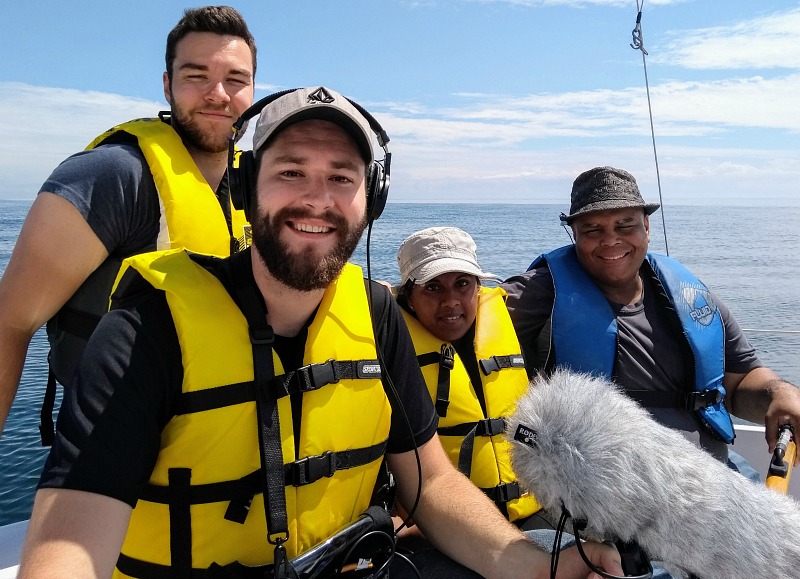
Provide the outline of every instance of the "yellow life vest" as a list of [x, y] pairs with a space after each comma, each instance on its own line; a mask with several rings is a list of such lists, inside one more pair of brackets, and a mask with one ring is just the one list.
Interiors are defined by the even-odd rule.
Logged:
[[[92, 149], [111, 139], [119, 139], [119, 133], [126, 133], [135, 137], [153, 176], [159, 196], [161, 213], [157, 249], [187, 248], [194, 252], [227, 257], [231, 251], [231, 235], [218, 199], [187, 150], [180, 137], [171, 126], [157, 118], [136, 119], [116, 126], [96, 137], [86, 148]], [[242, 250], [249, 243], [249, 228], [242, 210], [236, 210], [231, 204], [231, 230], [239, 245]]]
[[[96, 137], [85, 149], [92, 149], [108, 142], [136, 142], [144, 156], [154, 180], [159, 197], [160, 219], [156, 249], [187, 248], [195, 252], [221, 256], [230, 255], [234, 237], [239, 250], [250, 244], [250, 228], [242, 211], [230, 206], [231, 226], [230, 232], [218, 199], [185, 147], [180, 137], [171, 126], [157, 118], [133, 120], [116, 126]], [[41, 428], [43, 444], [50, 445], [53, 429], [52, 421], [45, 418], [51, 415], [57, 379], [64, 385], [72, 374], [87, 340], [102, 315], [108, 308], [109, 291], [120, 268], [120, 258], [110, 255], [91, 275], [47, 324], [47, 331], [51, 346], [49, 360], [50, 372], [42, 415]]]
[[[450, 344], [435, 337], [410, 313], [403, 311], [429, 392], [440, 416], [438, 432], [442, 444], [452, 463], [463, 472], [503, 510], [511, 521], [529, 516], [541, 508], [533, 496], [519, 485], [511, 465], [510, 446], [502, 437], [505, 426], [504, 418], [514, 412], [517, 400], [527, 390], [528, 380], [519, 344], [505, 305], [505, 291], [500, 288], [479, 287], [479, 292], [475, 334], [475, 351], [481, 372], [482, 387], [486, 410], [485, 414], [463, 363]], [[449, 366], [449, 393], [439, 389], [440, 378], [448, 380], [446, 368], [440, 375], [442, 365]]]
[[[168, 575], [238, 562], [252, 567], [272, 563], [273, 546], [268, 544], [253, 386], [253, 356], [247, 321], [219, 280], [182, 250], [144, 254], [127, 259], [125, 265], [136, 269], [153, 286], [164, 291], [173, 317], [183, 357], [184, 375], [181, 398], [175, 404], [175, 414], [162, 432], [160, 453], [148, 484], [133, 511], [115, 577], [150, 576], [152, 569]], [[362, 273], [357, 266], [347, 265], [338, 279], [326, 291], [308, 331], [303, 363], [324, 369], [334, 361], [353, 361], [369, 367], [362, 376], [347, 378], [302, 393], [302, 415], [299, 440], [295, 440], [291, 402], [288, 395], [277, 400], [286, 485], [285, 493], [289, 530], [286, 552], [291, 559], [358, 518], [370, 503], [388, 437], [391, 410], [381, 382], [372, 327]], [[326, 466], [320, 479], [300, 486], [322, 464], [340, 465], [333, 473]], [[279, 357], [272, 351], [275, 375], [285, 374]], [[183, 568], [169, 568], [176, 563]]]

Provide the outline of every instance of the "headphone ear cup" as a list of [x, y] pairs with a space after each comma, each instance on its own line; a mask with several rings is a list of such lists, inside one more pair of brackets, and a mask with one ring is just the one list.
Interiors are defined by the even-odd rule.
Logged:
[[229, 184], [232, 204], [237, 209], [244, 211], [248, 223], [251, 218], [252, 196], [254, 194], [256, 181], [256, 168], [254, 156], [252, 151], [235, 151], [232, 165], [229, 169]]
[[379, 218], [383, 211], [387, 200], [388, 192], [388, 175], [386, 175], [381, 164], [377, 162], [373, 162], [370, 166], [367, 181], [367, 220], [371, 222]]

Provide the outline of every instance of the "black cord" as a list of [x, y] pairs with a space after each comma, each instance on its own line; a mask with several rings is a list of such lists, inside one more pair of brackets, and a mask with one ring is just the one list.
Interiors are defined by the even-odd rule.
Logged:
[[[381, 577], [393, 560], [396, 553], [396, 542], [395, 537], [384, 531], [374, 530], [360, 536], [348, 550], [342, 559], [339, 568], [337, 569], [336, 576], [342, 576], [344, 572], [343, 567], [347, 565], [356, 549], [360, 544], [369, 538], [378, 538], [386, 541], [389, 547], [387, 560], [383, 562], [377, 570], [371, 571], [370, 576]], [[375, 549], [376, 554], [380, 552], [378, 549]]]
[[556, 572], [560, 555], [563, 533], [566, 522], [569, 517], [568, 511], [562, 507], [562, 512], [556, 527], [552, 551], [551, 552], [551, 567], [550, 571], [551, 575], [551, 579], [556, 579]]
[[415, 575], [419, 579], [423, 579], [420, 572], [410, 558], [404, 554], [399, 552], [395, 552], [395, 558], [403, 561], [411, 568]]
[[[389, 388], [395, 400], [396, 405], [400, 412], [409, 433], [412, 443], [417, 466], [418, 481], [415, 499], [412, 505], [402, 523], [394, 530], [395, 534], [399, 533], [405, 526], [407, 529], [420, 500], [422, 488], [422, 474], [421, 461], [418, 450], [418, 446], [408, 416], [394, 384], [389, 374], [385, 371], [386, 367], [383, 356], [376, 336], [375, 342], [377, 355], [382, 371], [382, 377], [385, 383]], [[368, 286], [369, 287], [368, 298], [370, 314], [372, 316], [373, 308], [371, 264], [370, 252], [372, 225], [372, 220], [370, 220], [367, 227], [366, 252], [366, 259]]]
[[[619, 576], [608, 573], [595, 566], [589, 559], [584, 550], [582, 544], [583, 540], [580, 536], [580, 531], [585, 528], [587, 522], [573, 519], [573, 531], [579, 554], [591, 571], [607, 579], [651, 579], [653, 575], [652, 567], [648, 561], [647, 566], [647, 571], [638, 575], [625, 575]], [[569, 516], [567, 511], [563, 508], [562, 517], [565, 513]]]
[[[579, 554], [591, 571], [607, 579], [651, 579], [653, 575], [652, 565], [647, 561], [647, 570], [643, 573], [639, 575], [627, 575], [619, 576], [608, 573], [595, 566], [589, 559], [583, 548], [583, 540], [580, 535], [580, 531], [586, 528], [586, 521], [573, 519], [573, 532], [576, 544]], [[562, 505], [562, 511], [555, 531], [555, 535], [551, 555], [551, 562], [550, 575], [551, 579], [556, 579], [556, 573], [560, 554], [563, 535], [567, 520], [571, 518], [571, 513]]]

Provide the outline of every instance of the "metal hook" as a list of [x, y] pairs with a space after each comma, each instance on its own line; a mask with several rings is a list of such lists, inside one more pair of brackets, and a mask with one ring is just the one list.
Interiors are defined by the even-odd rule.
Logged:
[[644, 46], [642, 34], [641, 23], [642, 12], [639, 11], [637, 16], [636, 25], [632, 32], [632, 43], [630, 44], [631, 48], [642, 51], [644, 55], [648, 55], [648, 53]]

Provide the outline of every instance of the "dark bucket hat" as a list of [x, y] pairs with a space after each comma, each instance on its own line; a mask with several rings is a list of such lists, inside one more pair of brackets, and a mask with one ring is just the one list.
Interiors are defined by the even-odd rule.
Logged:
[[661, 206], [657, 203], [645, 203], [641, 195], [634, 177], [626, 171], [607, 166], [593, 168], [579, 175], [573, 183], [571, 198], [570, 215], [560, 214], [560, 220], [569, 224], [577, 216], [596, 211], [641, 207], [648, 216]]

